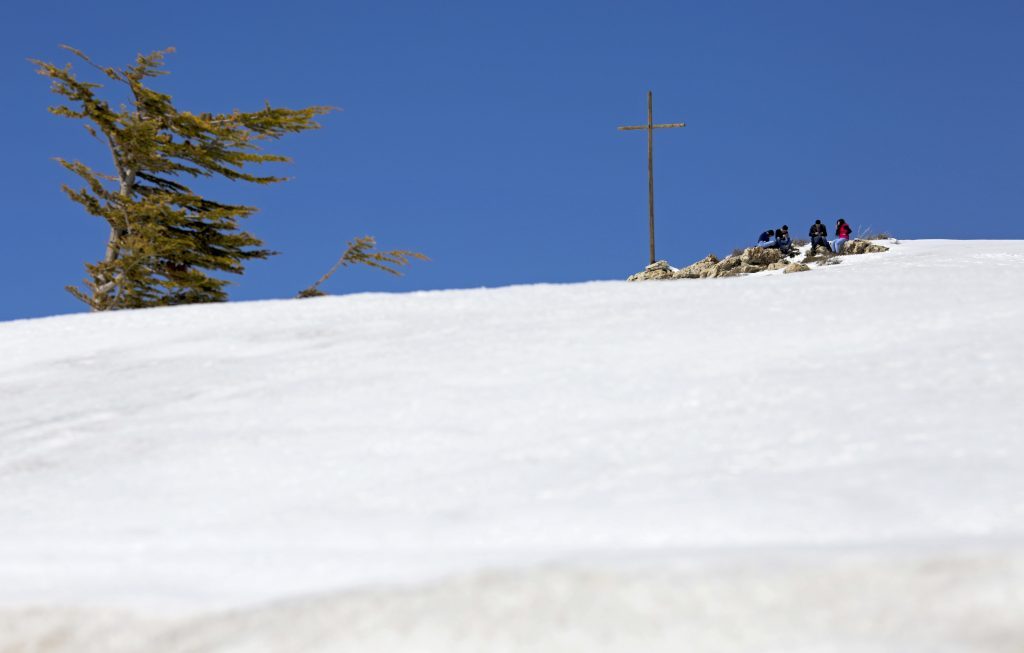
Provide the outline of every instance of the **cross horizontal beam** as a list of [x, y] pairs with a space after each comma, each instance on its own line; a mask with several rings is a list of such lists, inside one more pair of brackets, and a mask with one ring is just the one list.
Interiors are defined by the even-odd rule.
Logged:
[[618, 127], [618, 130], [626, 131], [627, 130], [645, 130], [651, 128], [674, 128], [685, 127], [686, 123], [671, 123], [669, 124], [659, 124], [635, 126], [622, 126]]

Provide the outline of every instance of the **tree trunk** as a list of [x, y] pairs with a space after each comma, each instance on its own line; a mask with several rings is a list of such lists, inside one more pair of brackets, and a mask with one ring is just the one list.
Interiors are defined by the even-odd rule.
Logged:
[[[136, 177], [135, 171], [126, 169], [118, 157], [118, 153], [112, 137], [108, 133], [108, 143], [118, 174], [120, 182], [119, 195], [124, 198], [129, 198], [133, 189]], [[110, 231], [104, 257], [102, 263], [107, 264], [112, 263], [120, 257], [122, 239], [129, 231], [130, 227], [126, 214], [124, 227], [110, 224]], [[109, 307], [103, 305], [103, 297], [115, 287], [117, 282], [116, 278], [108, 278], [104, 275], [93, 287], [93, 295], [91, 305], [93, 310], [104, 310]]]

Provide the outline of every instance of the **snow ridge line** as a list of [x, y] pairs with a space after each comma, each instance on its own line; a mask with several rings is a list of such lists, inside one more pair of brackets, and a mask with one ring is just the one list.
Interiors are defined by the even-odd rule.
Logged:
[[862, 552], [804, 563], [782, 561], [732, 564], [724, 568], [683, 570], [670, 565], [627, 569], [557, 566], [456, 577], [419, 588], [360, 591], [288, 600], [254, 608], [176, 620], [140, 617], [117, 611], [43, 608], [0, 611], [0, 653], [100, 653], [183, 653], [200, 650], [241, 651], [301, 650], [307, 653], [347, 650], [366, 652], [425, 651], [463, 652], [528, 650], [539, 653], [586, 650], [595, 652], [674, 651], [685, 641], [688, 651], [726, 653], [745, 651], [903, 651], [1012, 653], [1024, 646], [1024, 552], [937, 554], [908, 557]]

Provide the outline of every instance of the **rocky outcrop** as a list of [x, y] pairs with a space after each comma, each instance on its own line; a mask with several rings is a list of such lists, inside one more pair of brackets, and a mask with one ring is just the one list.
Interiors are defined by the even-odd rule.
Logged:
[[889, 251], [888, 247], [880, 245], [864, 240], [851, 240], [844, 244], [840, 253], [842, 255], [855, 255], [869, 253], [879, 253]]
[[676, 271], [675, 278], [700, 278], [708, 276], [708, 272], [714, 269], [719, 263], [719, 259], [713, 254], [709, 254], [708, 256], [686, 267]]
[[[801, 263], [793, 262], [778, 249], [751, 247], [720, 260], [712, 254], [682, 269], [674, 269], [665, 261], [659, 261], [646, 267], [643, 271], [629, 277], [628, 281], [730, 277], [782, 269], [784, 273], [800, 272], [810, 270], [808, 263], [816, 263], [822, 265], [837, 263], [841, 260], [825, 248], [819, 247], [813, 251], [809, 251]], [[842, 255], [853, 255], [888, 251], [887, 247], [863, 240], [853, 240], [847, 242], [843, 248]]]
[[766, 248], [752, 247], [744, 250], [740, 256], [741, 262], [746, 265], [766, 267], [771, 264], [783, 260], [783, 254], [779, 249], [771, 248]]
[[684, 268], [676, 270], [665, 261], [659, 261], [646, 267], [642, 272], [630, 276], [627, 280], [632, 281], [726, 277], [738, 276], [771, 270], [784, 269], [789, 262], [778, 249], [774, 249], [751, 247], [720, 260], [712, 254]]
[[712, 272], [706, 275], [710, 277], [729, 277], [755, 273], [770, 270], [781, 269], [787, 262], [779, 249], [751, 247], [744, 250], [738, 254], [734, 254], [724, 259], [717, 264]]
[[676, 270], [669, 265], [667, 261], [662, 260], [648, 265], [642, 272], [629, 276], [627, 281], [664, 280], [676, 278], [674, 277]]
[[822, 247], [818, 247], [813, 250], [809, 250], [808, 252], [800, 262], [804, 264], [812, 264], [823, 265], [832, 260], [838, 261], [835, 254], [830, 250]]
[[716, 276], [727, 277], [739, 276], [764, 271], [768, 268], [765, 267], [741, 263], [727, 270], [722, 271]]

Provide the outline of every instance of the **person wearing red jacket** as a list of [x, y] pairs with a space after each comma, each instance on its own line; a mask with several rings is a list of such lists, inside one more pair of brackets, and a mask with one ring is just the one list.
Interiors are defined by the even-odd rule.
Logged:
[[832, 249], [836, 254], [841, 253], [842, 246], [847, 242], [852, 234], [852, 228], [848, 225], [844, 219], [839, 219], [836, 224], [836, 240], [831, 243]]

